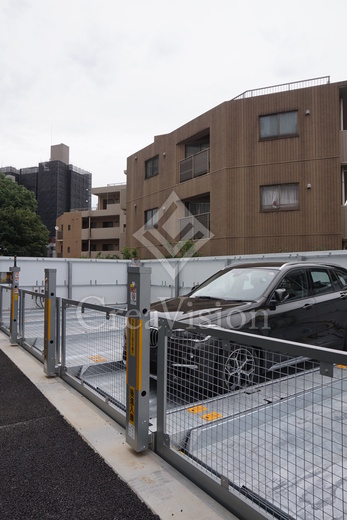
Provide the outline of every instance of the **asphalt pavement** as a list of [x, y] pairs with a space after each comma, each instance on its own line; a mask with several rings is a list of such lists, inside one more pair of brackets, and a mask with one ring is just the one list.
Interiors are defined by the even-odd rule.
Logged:
[[126, 444], [124, 430], [58, 377], [48, 378], [44, 375], [42, 364], [19, 346], [11, 346], [7, 337], [0, 332], [0, 520], [85, 520], [110, 520], [137, 519], [146, 520], [179, 518], [185, 520], [197, 516], [199, 520], [222, 519], [231, 519], [235, 517], [149, 450], [139, 455]]
[[149, 520], [160, 519], [149, 508], [94, 450], [87, 444], [79, 434], [44, 396], [4, 353], [0, 350], [0, 516], [1, 520], [32, 519], [134, 519]]

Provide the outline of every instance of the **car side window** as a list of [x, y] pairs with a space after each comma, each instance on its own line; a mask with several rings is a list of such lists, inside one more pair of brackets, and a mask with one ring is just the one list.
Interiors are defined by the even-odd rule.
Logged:
[[286, 289], [287, 293], [285, 301], [291, 300], [295, 300], [305, 298], [309, 296], [308, 282], [305, 270], [297, 270], [292, 273], [288, 273], [281, 281], [278, 287], [280, 289]]
[[335, 272], [343, 288], [347, 286], [347, 273], [339, 269], [336, 269]]
[[313, 294], [316, 295], [325, 294], [331, 292], [335, 292], [327, 270], [323, 269], [316, 268], [310, 270], [312, 280]]

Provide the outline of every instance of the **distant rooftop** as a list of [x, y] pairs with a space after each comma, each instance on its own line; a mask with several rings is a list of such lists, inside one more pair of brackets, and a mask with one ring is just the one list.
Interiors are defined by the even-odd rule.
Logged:
[[76, 173], [83, 175], [87, 174], [88, 175], [92, 175], [91, 172], [89, 172], [85, 170], [75, 166], [71, 164], [69, 164], [68, 167], [70, 170]]
[[323, 76], [323, 77], [282, 84], [251, 90], [246, 91], [232, 99], [236, 100], [265, 95], [293, 90], [329, 84], [330, 82], [330, 76]]
[[0, 168], [0, 172], [6, 174], [16, 174], [20, 172], [14, 167], [10, 166], [5, 166], [7, 167], [2, 167]]

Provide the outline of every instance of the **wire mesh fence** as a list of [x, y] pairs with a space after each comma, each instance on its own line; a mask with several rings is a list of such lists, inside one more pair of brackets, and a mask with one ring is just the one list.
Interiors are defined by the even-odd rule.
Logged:
[[62, 375], [73, 379], [83, 388], [92, 392], [111, 407], [116, 408], [121, 414], [125, 415], [126, 399], [126, 371], [123, 359], [124, 332], [126, 325], [126, 309], [117, 309], [69, 300], [62, 300]]
[[19, 299], [20, 303], [19, 308], [19, 338], [21, 345], [38, 352], [41, 355], [43, 355], [44, 349], [44, 314], [45, 294], [33, 291], [21, 290], [19, 292]]
[[347, 418], [347, 358], [345, 353], [307, 347], [301, 354], [297, 347], [294, 355], [289, 355], [290, 344], [280, 345], [277, 351], [257, 347], [256, 336], [252, 348], [248, 339], [244, 344], [240, 335], [236, 344], [234, 337], [219, 337], [210, 331], [204, 334], [185, 330], [168, 331], [166, 368], [167, 388], [163, 410], [158, 410], [158, 416], [163, 412], [164, 435], [179, 468], [182, 460], [239, 496], [252, 507], [261, 508], [266, 518], [307, 519], [343, 519], [347, 513], [347, 463], [344, 456], [347, 448], [346, 422]]
[[[151, 330], [150, 366], [157, 394], [153, 402], [153, 432], [157, 421], [158, 427], [155, 444], [157, 451], [189, 476], [193, 473], [196, 483], [209, 492], [215, 484], [223, 493], [222, 501], [217, 493], [214, 497], [235, 513], [235, 495], [247, 507], [266, 518], [294, 519], [344, 519], [347, 515], [347, 464], [345, 458], [347, 443], [346, 425], [347, 417], [347, 353], [214, 328], [190, 328], [159, 319], [166, 326]], [[121, 424], [125, 425], [127, 384], [124, 352], [127, 310], [62, 299], [57, 314], [61, 307], [61, 376], [98, 405]], [[43, 353], [45, 295], [29, 291], [20, 291], [20, 340]], [[11, 289], [0, 285], [1, 308], [1, 327], [10, 326]]]

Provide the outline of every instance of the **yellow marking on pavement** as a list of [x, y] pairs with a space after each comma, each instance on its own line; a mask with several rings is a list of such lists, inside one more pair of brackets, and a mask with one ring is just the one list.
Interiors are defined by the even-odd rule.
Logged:
[[207, 407], [206, 407], [202, 405], [198, 405], [187, 409], [188, 412], [192, 414], [197, 414], [207, 410]]
[[220, 414], [216, 412], [212, 412], [210, 413], [209, 413], [202, 415], [202, 418], [207, 421], [212, 421], [218, 419], [222, 417], [222, 414]]
[[105, 362], [108, 360], [106, 358], [101, 356], [102, 355], [95, 355], [93, 356], [89, 356], [89, 360], [90, 359], [96, 363]]

